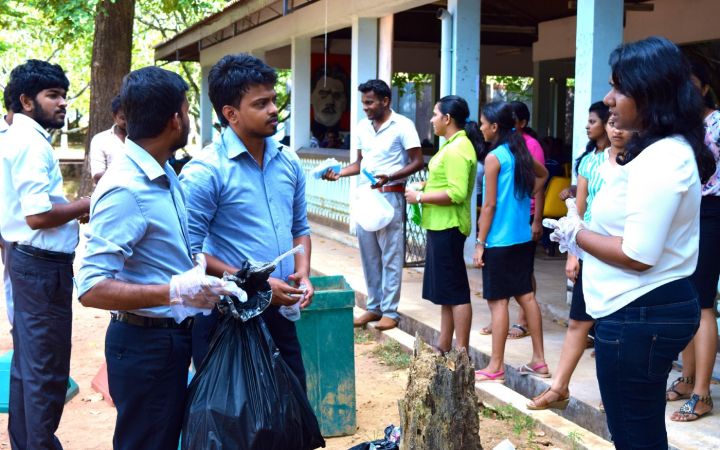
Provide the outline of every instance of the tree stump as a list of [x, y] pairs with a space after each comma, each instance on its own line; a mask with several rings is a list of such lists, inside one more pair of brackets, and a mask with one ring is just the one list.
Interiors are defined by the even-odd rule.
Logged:
[[402, 427], [402, 440], [400, 448], [404, 450], [482, 450], [479, 434], [479, 408], [474, 386], [475, 380], [474, 369], [466, 351], [459, 352], [454, 350], [444, 356], [437, 355], [416, 335], [414, 354], [410, 368], [405, 398], [399, 401], [400, 416]]

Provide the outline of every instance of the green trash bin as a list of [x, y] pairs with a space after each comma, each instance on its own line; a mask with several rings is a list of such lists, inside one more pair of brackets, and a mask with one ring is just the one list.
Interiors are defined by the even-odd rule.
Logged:
[[324, 437], [351, 435], [356, 432], [356, 413], [354, 349], [353, 310], [356, 295], [342, 276], [310, 277], [315, 290], [312, 304], [302, 311], [301, 319], [296, 322], [298, 335], [302, 348], [302, 356], [307, 375], [307, 383], [308, 397], [319, 422]]

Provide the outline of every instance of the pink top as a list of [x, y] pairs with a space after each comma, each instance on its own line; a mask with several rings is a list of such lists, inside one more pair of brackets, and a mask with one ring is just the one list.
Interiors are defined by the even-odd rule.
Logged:
[[[528, 134], [523, 132], [522, 135], [525, 141], [526, 146], [533, 157], [537, 161], [544, 166], [545, 162], [544, 152], [539, 142], [534, 138]], [[531, 200], [531, 208], [530, 215], [533, 216], [535, 211], [535, 201], [534, 196]]]

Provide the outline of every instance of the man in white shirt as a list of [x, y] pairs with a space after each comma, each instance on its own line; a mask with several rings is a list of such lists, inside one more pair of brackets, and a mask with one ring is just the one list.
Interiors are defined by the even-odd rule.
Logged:
[[[3, 265], [3, 284], [7, 308], [7, 313], [10, 324], [12, 325], [13, 319], [13, 307], [11, 283], [8, 269], [10, 254], [10, 248], [0, 234], [0, 255]], [[13, 113], [10, 106], [12, 93], [10, 84], [7, 84], [4, 90], [3, 96], [5, 109], [7, 112], [5, 116], [0, 118], [0, 152], [3, 147], [3, 139], [12, 122]]]
[[115, 158], [125, 150], [125, 139], [127, 135], [125, 113], [121, 110], [120, 97], [116, 96], [111, 103], [112, 116], [114, 123], [111, 128], [95, 135], [91, 141], [90, 146], [90, 168], [93, 181], [97, 183], [113, 160]]
[[[419, 137], [413, 122], [391, 110], [391, 89], [384, 81], [375, 79], [361, 84], [358, 89], [362, 94], [362, 104], [367, 117], [358, 123], [358, 157], [355, 162], [345, 167], [338, 174], [330, 170], [322, 177], [333, 182], [341, 177], [358, 175], [361, 167], [370, 171], [377, 181], [371, 186], [383, 193], [385, 198], [395, 209], [395, 216], [385, 228], [373, 232], [367, 231], [358, 226], [357, 231], [362, 263], [368, 291], [367, 311], [353, 322], [355, 326], [362, 326], [370, 322], [380, 320], [375, 329], [384, 330], [396, 327], [399, 319], [398, 308], [404, 258], [404, 241], [405, 179], [421, 169], [424, 164]], [[360, 184], [369, 184], [367, 177], [360, 177]]]
[[53, 153], [48, 130], [63, 127], [67, 105], [65, 99], [69, 83], [61, 67], [44, 61], [31, 60], [13, 69], [10, 75], [13, 122], [4, 139], [3, 150], [0, 155], [0, 230], [11, 249], [9, 270], [13, 291], [14, 312], [12, 333], [14, 353], [11, 365], [8, 428], [12, 449], [62, 449], [61, 445], [55, 434], [63, 410], [69, 374], [72, 318], [73, 262], [79, 227], [76, 219], [88, 213], [90, 201], [86, 197], [70, 203], [63, 195], [63, 182], [57, 158]]

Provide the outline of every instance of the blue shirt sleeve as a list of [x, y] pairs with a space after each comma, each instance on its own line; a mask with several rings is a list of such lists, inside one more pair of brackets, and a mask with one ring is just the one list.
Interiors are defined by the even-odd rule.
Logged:
[[188, 214], [188, 227], [192, 255], [202, 252], [204, 242], [209, 232], [211, 223], [216, 214], [219, 202], [219, 176], [216, 169], [197, 159], [193, 159], [185, 165], [179, 177], [181, 185], [185, 195], [185, 201]]
[[147, 227], [147, 221], [135, 197], [127, 188], [115, 187], [105, 193], [92, 204], [91, 211], [91, 217], [85, 256], [76, 279], [79, 298], [99, 282], [105, 279], [114, 279], [117, 273], [123, 269], [125, 262], [133, 253], [133, 249], [146, 233]]
[[293, 221], [291, 231], [293, 239], [310, 234], [310, 229], [307, 218], [307, 207], [305, 195], [306, 179], [305, 174], [296, 158], [293, 162], [293, 166], [295, 169], [297, 180], [294, 196], [293, 205]]

